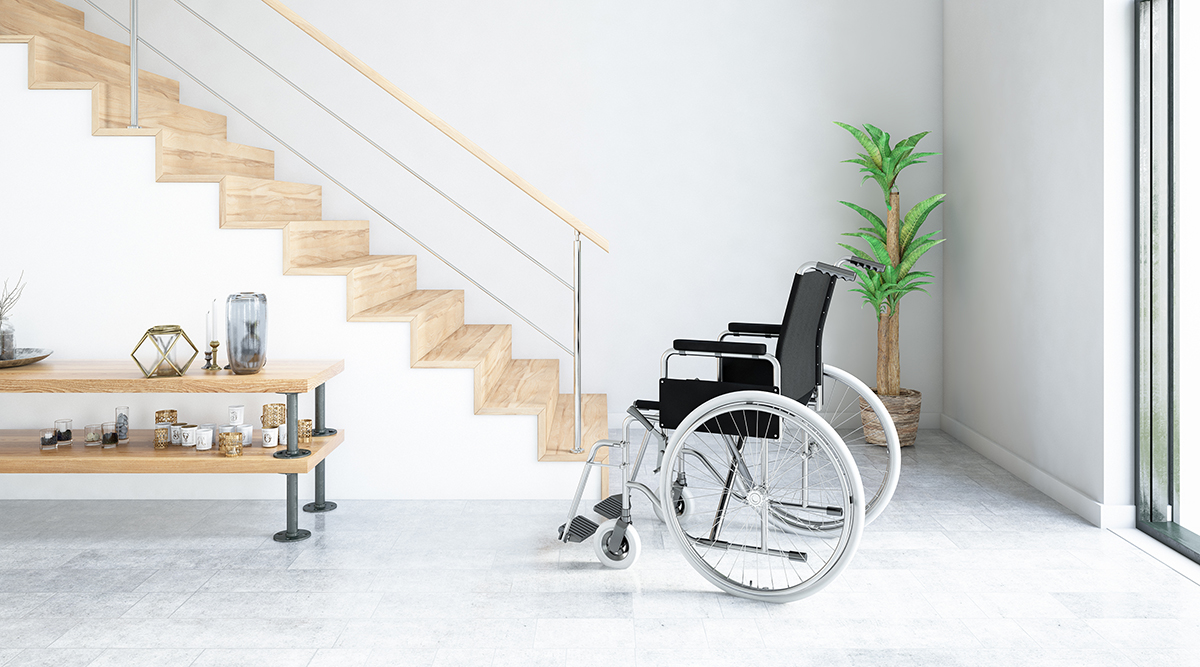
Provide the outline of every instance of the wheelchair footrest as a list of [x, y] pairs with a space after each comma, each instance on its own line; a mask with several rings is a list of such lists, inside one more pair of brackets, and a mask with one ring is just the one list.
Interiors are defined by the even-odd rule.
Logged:
[[583, 516], [576, 516], [571, 521], [569, 527], [565, 524], [559, 527], [559, 538], [563, 540], [563, 534], [565, 528], [567, 532], [566, 537], [566, 542], [581, 542], [595, 533], [599, 526], [597, 523]]
[[623, 494], [616, 494], [608, 497], [594, 506], [593, 510], [608, 519], [616, 519], [620, 517], [622, 513], [623, 501]]

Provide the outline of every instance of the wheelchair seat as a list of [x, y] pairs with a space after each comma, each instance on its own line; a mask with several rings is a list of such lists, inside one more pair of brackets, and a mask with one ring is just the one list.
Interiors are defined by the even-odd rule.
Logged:
[[[689, 351], [718, 353], [719, 358], [718, 380], [661, 378], [659, 386], [660, 425], [664, 428], [676, 428], [683, 419], [702, 403], [717, 396], [743, 390], [774, 391], [805, 405], [812, 399], [822, 376], [821, 347], [823, 330], [837, 277], [817, 268], [795, 273], [781, 325], [731, 323], [729, 335], [777, 338], [774, 354], [780, 368], [780, 383], [776, 387], [773, 365], [769, 359], [722, 355], [719, 343], [700, 341], [676, 341], [674, 350], [685, 354]], [[766, 346], [742, 343], [724, 343], [725, 352], [745, 355], [764, 354]], [[635, 405], [653, 403], [639, 400]]]

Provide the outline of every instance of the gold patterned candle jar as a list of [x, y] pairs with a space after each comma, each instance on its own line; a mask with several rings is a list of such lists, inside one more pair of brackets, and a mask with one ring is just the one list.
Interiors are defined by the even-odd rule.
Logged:
[[178, 421], [178, 410], [158, 410], [155, 414], [155, 423], [173, 423]]
[[154, 448], [157, 450], [166, 450], [170, 442], [170, 432], [171, 422], [162, 422], [156, 424], [154, 435]]
[[313, 433], [313, 420], [309, 419], [303, 419], [298, 421], [297, 436], [299, 443], [309, 443], [312, 441]]
[[270, 403], [263, 406], [262, 422], [264, 428], [271, 428], [280, 426], [286, 423], [287, 418], [286, 409], [286, 405], [282, 403]]
[[242, 455], [242, 441], [241, 434], [236, 431], [231, 432], [222, 432], [218, 434], [219, 440], [219, 451], [227, 457], [236, 457]]

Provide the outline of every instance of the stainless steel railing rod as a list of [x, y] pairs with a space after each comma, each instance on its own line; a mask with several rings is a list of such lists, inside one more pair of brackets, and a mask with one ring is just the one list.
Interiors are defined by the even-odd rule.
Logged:
[[130, 122], [129, 129], [138, 129], [138, 100], [139, 86], [138, 77], [139, 73], [138, 62], [138, 0], [130, 0]]
[[[296, 149], [269, 130], [255, 119], [228, 100], [146, 40], [139, 38], [138, 42], [144, 45], [150, 50], [237, 113], [333, 183], [404, 234], [435, 258], [442, 262], [488, 296], [511, 312], [535, 330], [569, 354], [574, 354], [572, 349], [547, 332], [502, 299], [486, 288], [468, 274], [424, 243], [414, 235]], [[123, 29], [129, 32], [129, 28], [98, 6], [91, 0], [84, 1]]]
[[259, 57], [180, 0], [174, 0], [177, 4], [288, 85], [394, 162], [447, 201], [507, 244], [531, 262], [556, 279], [567, 288], [572, 287], [566, 280], [540, 262], [519, 246], [428, 180], [420, 174], [329, 108]]
[[581, 373], [581, 254], [582, 248], [580, 234], [577, 230], [574, 234], [573, 261], [573, 278], [574, 282], [573, 293], [573, 388], [574, 414], [574, 442], [572, 453], [582, 453], [582, 396]]

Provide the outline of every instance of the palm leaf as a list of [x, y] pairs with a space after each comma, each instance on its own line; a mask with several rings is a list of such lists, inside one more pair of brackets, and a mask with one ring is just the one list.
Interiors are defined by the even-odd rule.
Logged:
[[929, 250], [945, 241], [945, 239], [939, 239], [926, 242], [912, 250], [903, 260], [900, 267], [902, 274], [907, 274], [908, 270], [914, 265], [919, 258]]
[[840, 201], [840, 203], [855, 211], [871, 223], [872, 227], [885, 238], [887, 231], [886, 224], [875, 214], [869, 210], [847, 201]]
[[847, 124], [835, 121], [835, 123], [852, 134], [859, 142], [863, 147], [873, 163], [878, 167], [882, 165], [882, 158], [881, 153], [878, 147], [867, 134], [857, 128]]
[[913, 206], [905, 216], [901, 227], [899, 239], [902, 254], [918, 230], [930, 213], [943, 202], [946, 194], [939, 194], [928, 198]]

